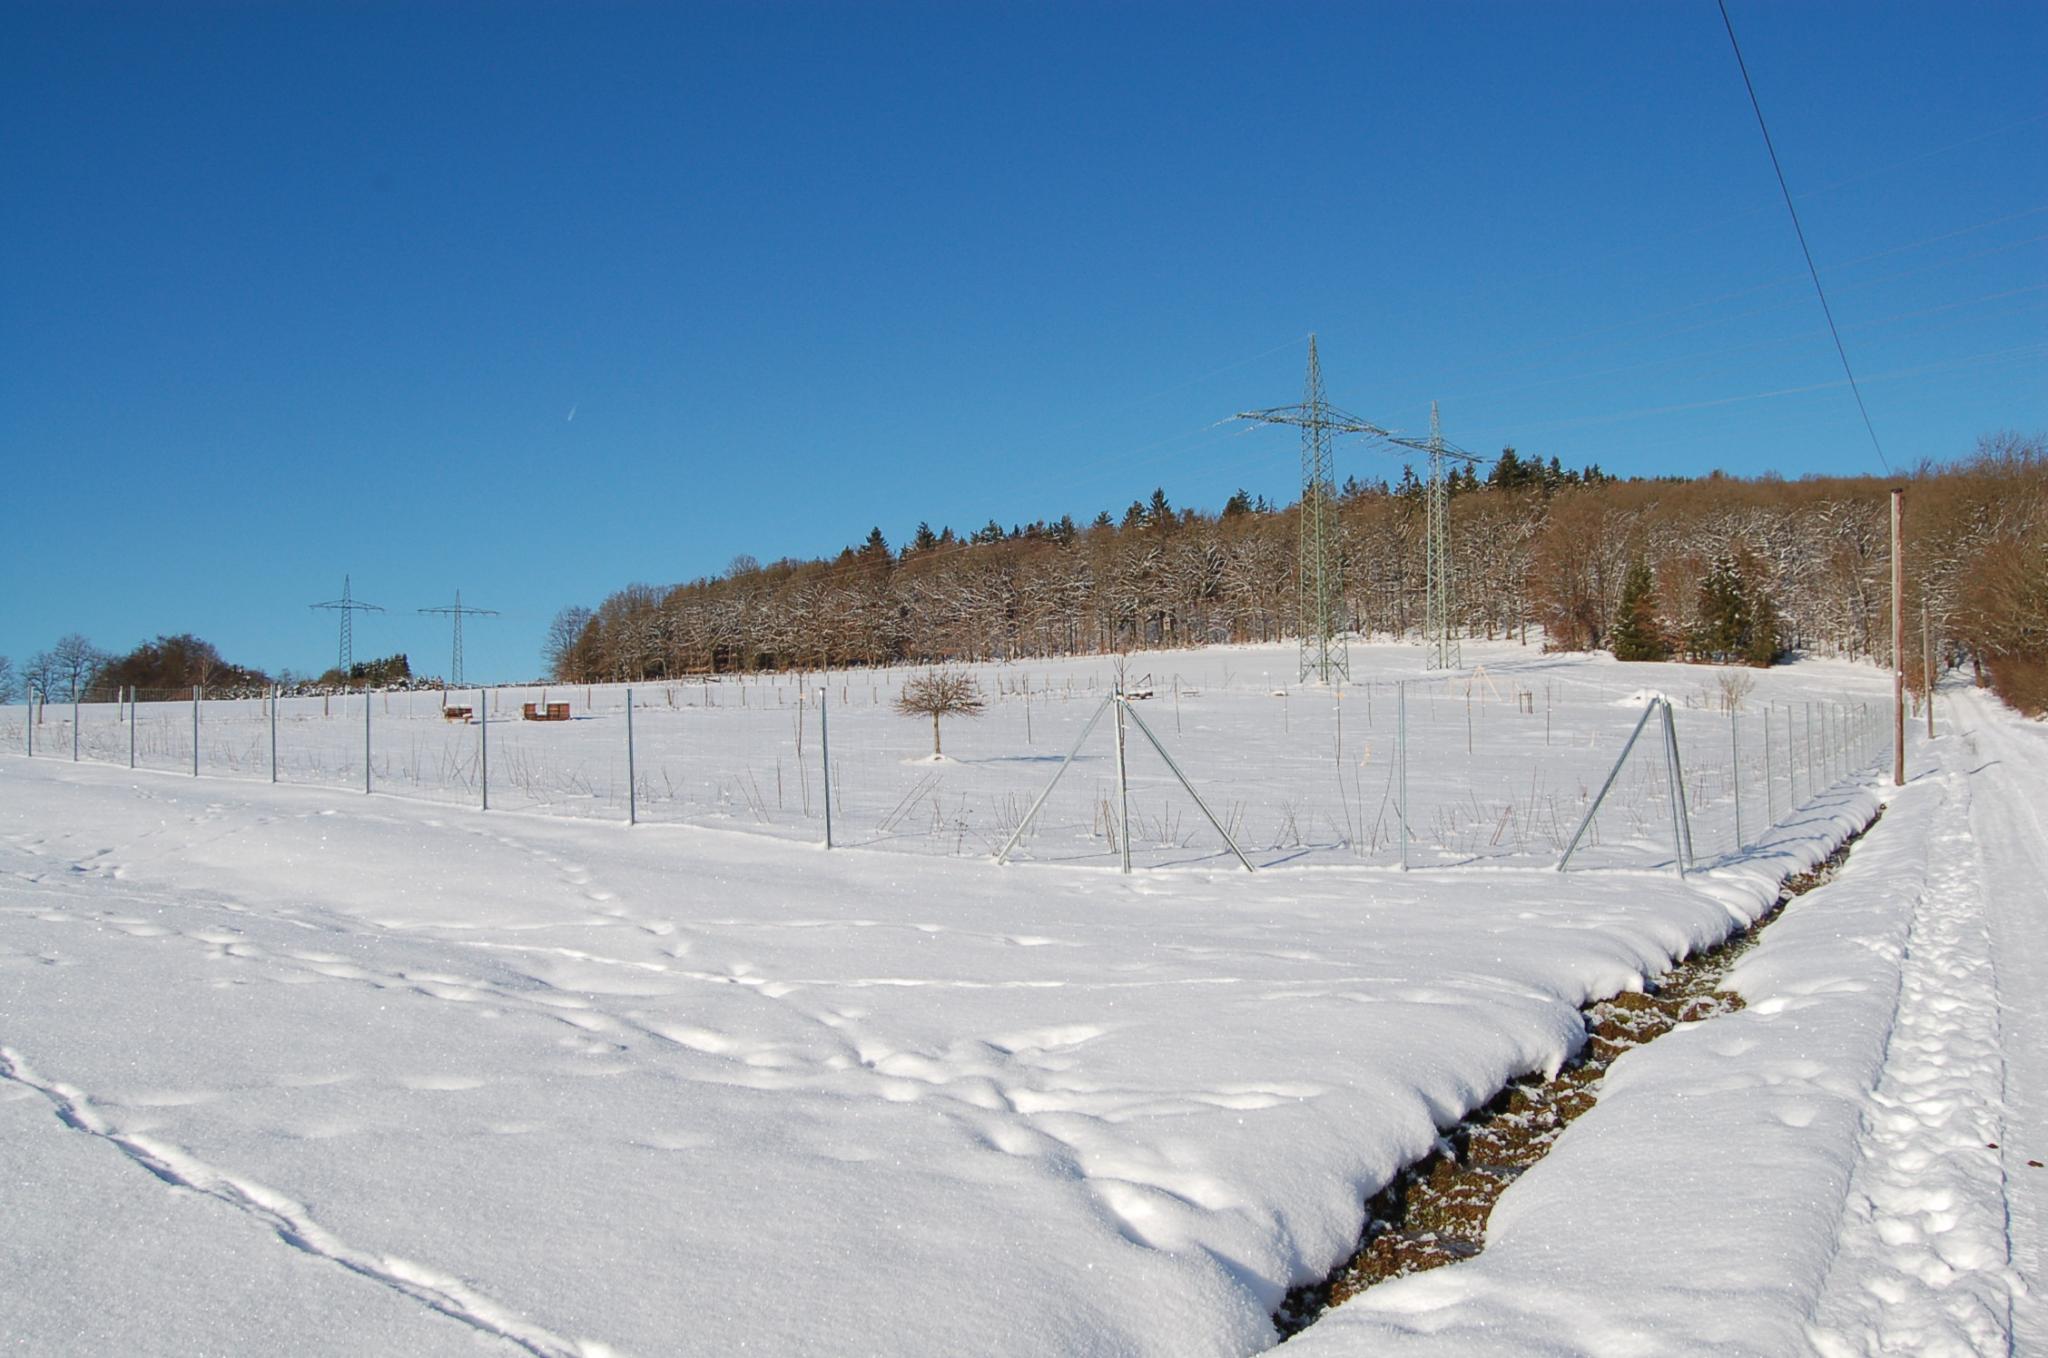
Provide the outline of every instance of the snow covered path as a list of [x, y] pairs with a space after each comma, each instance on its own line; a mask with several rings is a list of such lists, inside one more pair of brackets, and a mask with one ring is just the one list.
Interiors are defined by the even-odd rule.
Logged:
[[[1930, 840], [1930, 877], [1916, 901], [1902, 961], [1900, 996], [1880, 1079], [1867, 1112], [1838, 1255], [1821, 1299], [1811, 1340], [1825, 1358], [1878, 1353], [1916, 1354], [1936, 1358], [2006, 1352], [2012, 1330], [2012, 1298], [2003, 1146], [2008, 1122], [1999, 992], [1989, 925], [1987, 851], [2007, 865], [2039, 853], [2038, 832], [2031, 843], [2009, 837], [2014, 787], [1986, 778], [1980, 793], [1967, 769], [1944, 767], [1937, 775], [1943, 795]], [[1979, 798], [1993, 802], [1991, 834], [1981, 837], [1973, 822]], [[2029, 1141], [2022, 1122], [2012, 1132]]]
[[2004, 1061], [2004, 1135], [2000, 1139], [2012, 1263], [2024, 1287], [2013, 1303], [2014, 1351], [2048, 1354], [2048, 1168], [2048, 1058], [2048, 724], [2017, 722], [2002, 706], [1967, 691], [1959, 691], [1953, 705], [1965, 765], [1981, 786], [1972, 803], [1972, 829], [1985, 866], [1983, 885], [1995, 970]]
[[1833, 882], [1799, 899], [1728, 978], [1750, 1003], [1745, 1011], [1678, 1031], [1617, 1061], [1594, 1108], [1504, 1195], [1490, 1222], [1487, 1252], [1469, 1263], [1385, 1284], [1338, 1309], [1291, 1344], [1307, 1358], [1472, 1358], [1476, 1355], [1819, 1355], [2048, 1353], [2041, 1302], [2042, 1200], [2048, 1156], [2048, 887], [2048, 726], [2020, 721], [1993, 701], [1962, 691], [1953, 699], [1957, 726], [1932, 744], [1915, 739], [1908, 787], [1888, 796], [1888, 815]]

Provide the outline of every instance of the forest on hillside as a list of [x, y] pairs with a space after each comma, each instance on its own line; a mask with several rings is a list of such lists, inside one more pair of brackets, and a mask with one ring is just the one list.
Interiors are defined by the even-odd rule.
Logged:
[[[1533, 638], [1556, 650], [1612, 649], [1617, 618], [1630, 646], [1648, 639], [1661, 652], [1763, 661], [1789, 650], [1890, 664], [1889, 489], [1906, 487], [1907, 612], [1915, 683], [1923, 606], [1944, 667], [1966, 663], [2027, 711], [2048, 710], [2048, 447], [2041, 436], [1997, 433], [1954, 463], [1926, 464], [1899, 478], [1616, 478], [1503, 455], [1486, 475], [1461, 474], [1451, 500], [1455, 619], [1467, 636]], [[736, 561], [724, 574], [672, 586], [626, 585], [596, 606], [564, 608], [551, 625], [545, 660], [560, 681], [644, 680], [707, 672], [1009, 658], [1288, 638], [1296, 632], [1296, 507], [1268, 507], [1239, 493], [1217, 514], [1174, 508], [1162, 488], [1117, 517], [987, 526], [965, 537], [924, 525], [898, 550], [877, 530], [829, 560]], [[1423, 489], [1410, 474], [1395, 486], [1347, 482], [1337, 500], [1345, 613], [1354, 632], [1369, 637], [1416, 636], [1423, 622]], [[1772, 628], [1760, 654], [1732, 654], [1713, 643], [1730, 590]]]

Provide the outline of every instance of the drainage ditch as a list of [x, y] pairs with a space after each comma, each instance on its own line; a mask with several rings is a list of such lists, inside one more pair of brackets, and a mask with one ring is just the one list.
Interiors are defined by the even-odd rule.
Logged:
[[1617, 1057], [1678, 1027], [1742, 1009], [1741, 996], [1718, 987], [1730, 968], [1780, 915], [1790, 900], [1830, 881], [1856, 842], [1882, 817], [1882, 807], [1865, 826], [1847, 837], [1817, 869], [1786, 879], [1773, 906], [1756, 923], [1713, 949], [1680, 962], [1643, 992], [1625, 992], [1584, 1006], [1588, 1043], [1555, 1077], [1525, 1076], [1510, 1083], [1494, 1099], [1443, 1134], [1431, 1152], [1402, 1171], [1368, 1202], [1359, 1249], [1325, 1280], [1292, 1290], [1272, 1319], [1285, 1341], [1315, 1322], [1323, 1312], [1381, 1282], [1459, 1262], [1481, 1253], [1492, 1207], [1506, 1187], [1547, 1153], [1568, 1124], [1595, 1105], [1600, 1080]]

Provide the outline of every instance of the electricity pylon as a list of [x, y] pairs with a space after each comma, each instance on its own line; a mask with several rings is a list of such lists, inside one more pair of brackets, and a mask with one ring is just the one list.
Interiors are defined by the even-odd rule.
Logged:
[[1426, 487], [1425, 578], [1425, 669], [1455, 669], [1461, 665], [1461, 652], [1453, 621], [1453, 568], [1450, 542], [1448, 461], [1476, 465], [1481, 459], [1443, 440], [1437, 403], [1432, 400], [1430, 431], [1427, 441], [1387, 434], [1389, 443], [1428, 453], [1428, 478]]
[[312, 609], [338, 611], [340, 615], [339, 642], [339, 665], [343, 683], [347, 683], [352, 667], [352, 616], [357, 611], [386, 611], [380, 606], [356, 601], [352, 598], [350, 578], [345, 574], [343, 594], [340, 599], [309, 605]]
[[1327, 404], [1314, 334], [1310, 334], [1305, 397], [1300, 404], [1238, 414], [1236, 418], [1259, 424], [1294, 426], [1302, 430], [1302, 488], [1298, 525], [1299, 680], [1315, 674], [1319, 682], [1328, 685], [1333, 672], [1348, 680], [1348, 658], [1342, 633], [1342, 560], [1334, 503], [1332, 443], [1335, 436], [1349, 434], [1386, 438], [1389, 431]]
[[453, 621], [453, 648], [451, 669], [449, 679], [450, 686], [460, 688], [464, 682], [463, 616], [497, 616], [496, 610], [465, 606], [457, 589], [453, 605], [422, 608], [416, 611], [422, 614], [451, 616]]

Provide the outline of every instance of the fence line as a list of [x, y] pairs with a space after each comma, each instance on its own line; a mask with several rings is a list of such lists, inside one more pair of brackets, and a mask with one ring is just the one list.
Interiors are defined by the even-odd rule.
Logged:
[[[1047, 667], [992, 676], [986, 716], [945, 724], [946, 753], [921, 751], [921, 727], [892, 710], [905, 672], [824, 673], [613, 688], [508, 687], [294, 696], [123, 693], [51, 712], [45, 699], [4, 709], [0, 746], [39, 759], [69, 740], [75, 760], [294, 783], [640, 823], [713, 824], [828, 844], [991, 855], [1015, 835], [1020, 856], [1049, 861], [1214, 867], [1239, 843], [1260, 863], [1379, 862], [1406, 867], [1554, 863], [1562, 852], [1615, 867], [1674, 862], [1652, 825], [1667, 798], [1680, 807], [1678, 864], [1713, 845], [1709, 860], [1743, 853], [1820, 792], [1873, 767], [1881, 724], [1864, 701], [1782, 695], [1750, 726], [1741, 696], [1654, 691], [1600, 678], [1508, 670], [1422, 678], [1367, 677], [1335, 690], [1269, 685], [1271, 671], [1212, 661], [1206, 668], [1138, 676], [1128, 698], [1169, 708], [1119, 763], [1079, 752], [1064, 783], [1047, 785], [1057, 754], [1110, 693], [1105, 676]], [[1666, 758], [1614, 767], [1614, 754], [1652, 704], [1662, 705]], [[360, 748], [342, 735], [361, 700]], [[190, 701], [189, 739], [170, 715]], [[1044, 812], [1024, 824], [1042, 789]]]

